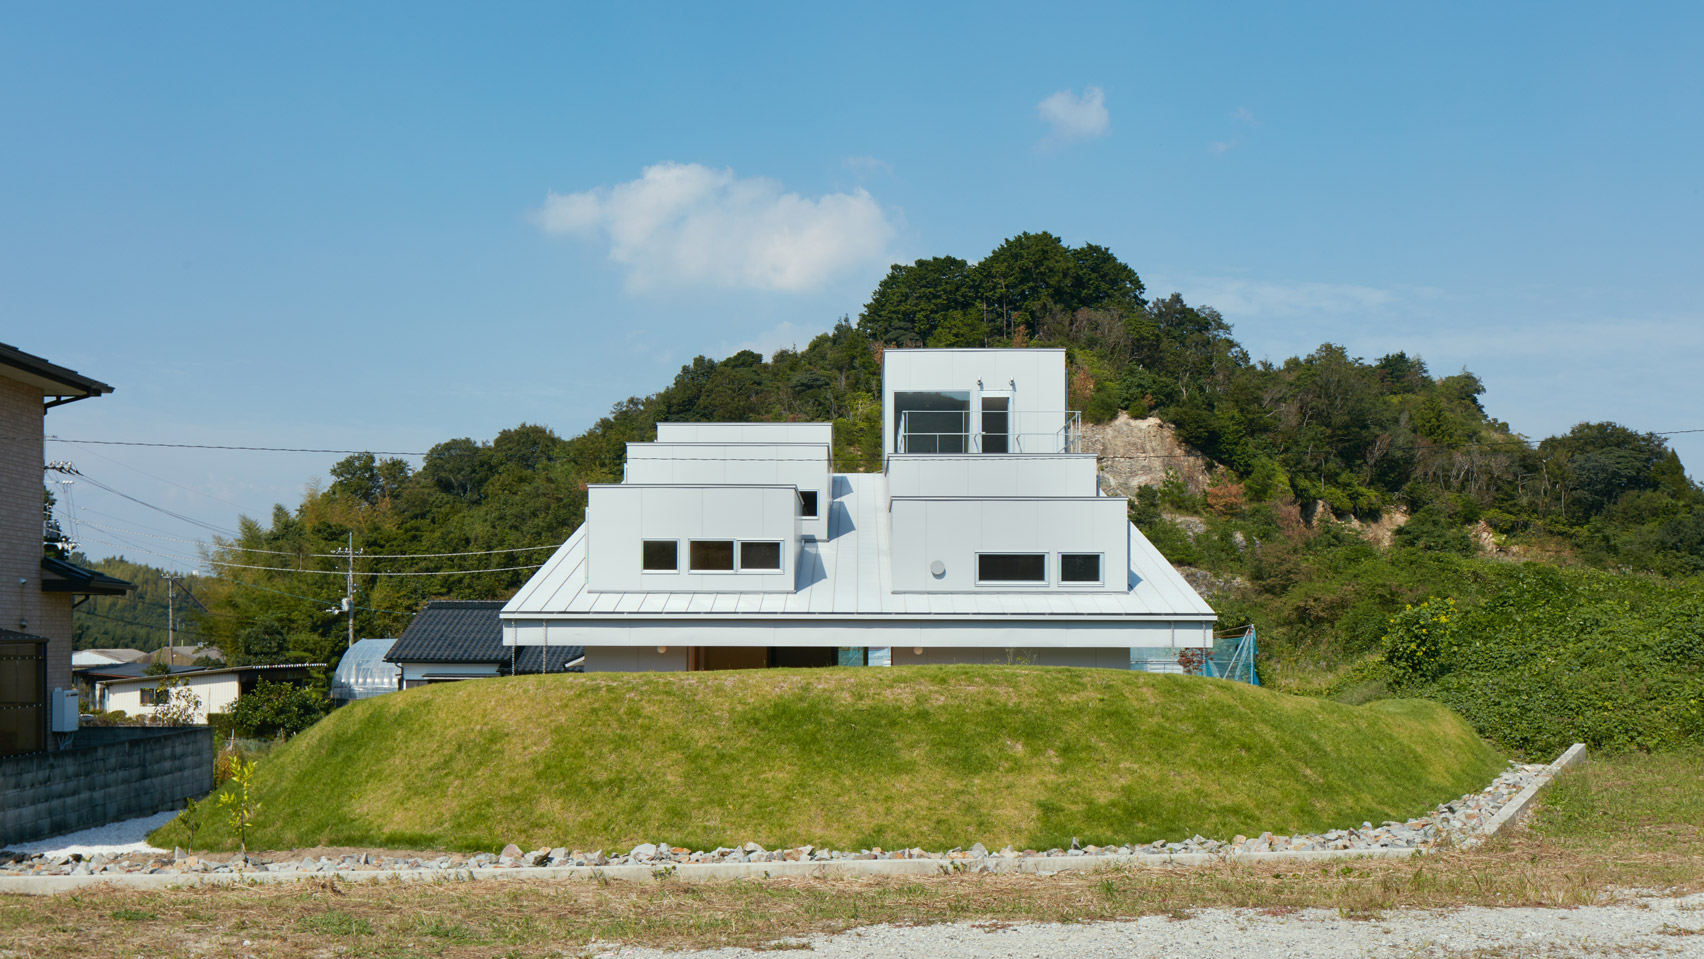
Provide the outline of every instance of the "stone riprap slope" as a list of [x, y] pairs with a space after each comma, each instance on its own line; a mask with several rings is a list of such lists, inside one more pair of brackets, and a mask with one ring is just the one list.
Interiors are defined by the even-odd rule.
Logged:
[[511, 843], [498, 853], [392, 856], [377, 852], [350, 853], [337, 857], [293, 858], [264, 854], [247, 857], [196, 856], [177, 848], [170, 856], [131, 852], [116, 856], [69, 854], [15, 855], [0, 863], [0, 876], [65, 876], [174, 873], [188, 876], [238, 872], [313, 873], [415, 870], [438, 871], [540, 867], [600, 867], [638, 865], [660, 869], [687, 864], [936, 860], [947, 868], [989, 872], [1025, 860], [1090, 857], [1153, 857], [1157, 862], [1187, 854], [1242, 855], [1281, 852], [1424, 850], [1441, 844], [1468, 845], [1477, 841], [1481, 827], [1548, 768], [1542, 765], [1513, 765], [1483, 789], [1439, 806], [1427, 815], [1403, 822], [1370, 823], [1314, 834], [1207, 839], [1197, 834], [1187, 840], [1101, 846], [1090, 844], [1044, 850], [1004, 848], [994, 853], [978, 842], [967, 849], [929, 851], [921, 848], [836, 850], [807, 846], [770, 850], [755, 842], [709, 850], [692, 850], [663, 843], [642, 843], [625, 852], [585, 851], [560, 846], [524, 851]]

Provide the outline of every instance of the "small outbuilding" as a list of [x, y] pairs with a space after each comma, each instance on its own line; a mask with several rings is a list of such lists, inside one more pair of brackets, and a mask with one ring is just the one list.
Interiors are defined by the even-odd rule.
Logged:
[[578, 645], [541, 645], [522, 648], [505, 644], [500, 614], [504, 601], [431, 600], [386, 653], [385, 660], [400, 667], [402, 689], [442, 682], [516, 674], [579, 672], [583, 670], [584, 650]]
[[340, 704], [394, 692], [401, 688], [401, 667], [386, 661], [385, 657], [397, 640], [390, 638], [373, 638], [358, 641], [343, 655], [335, 672], [330, 690], [332, 700]]
[[226, 713], [240, 696], [252, 691], [262, 679], [275, 683], [304, 684], [312, 680], [312, 670], [324, 668], [324, 663], [263, 665], [212, 668], [172, 666], [168, 674], [146, 674], [147, 664], [133, 663], [81, 671], [94, 684], [96, 708], [105, 711], [121, 710], [129, 715], [151, 715], [169, 702], [161, 693], [163, 681], [169, 679], [180, 682], [199, 702], [191, 721], [206, 724], [208, 713]]

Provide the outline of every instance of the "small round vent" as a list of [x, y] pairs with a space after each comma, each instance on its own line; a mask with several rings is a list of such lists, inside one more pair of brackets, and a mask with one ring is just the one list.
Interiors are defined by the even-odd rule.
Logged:
[[946, 568], [943, 562], [936, 560], [931, 563], [930, 568], [931, 574], [936, 578], [940, 578], [944, 576]]

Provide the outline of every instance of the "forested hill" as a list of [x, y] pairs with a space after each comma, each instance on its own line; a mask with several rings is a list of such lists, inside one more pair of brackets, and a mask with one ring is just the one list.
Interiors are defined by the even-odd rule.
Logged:
[[[719, 361], [698, 356], [658, 393], [622, 401], [585, 433], [564, 439], [543, 426], [523, 423], [488, 440], [450, 439], [432, 448], [418, 472], [402, 461], [355, 455], [332, 466], [330, 484], [265, 518], [243, 518], [240, 536], [217, 556], [230, 563], [288, 568], [277, 572], [228, 567], [203, 592], [214, 611], [200, 626], [235, 658], [333, 658], [343, 645], [344, 621], [325, 612], [343, 592], [343, 560], [333, 552], [356, 533], [359, 635], [395, 635], [427, 598], [504, 598], [582, 521], [588, 483], [620, 480], [625, 442], [652, 439], [656, 421], [833, 420], [837, 470], [874, 470], [881, 454], [880, 357], [885, 347], [1065, 347], [1069, 354], [1071, 405], [1094, 423], [1124, 412], [1159, 416], [1218, 466], [1214, 489], [1198, 504], [1173, 491], [1170, 512], [1211, 510], [1273, 536], [1293, 528], [1298, 506], [1324, 502], [1338, 519], [1369, 519], [1398, 506], [1410, 517], [1394, 548], [1464, 553], [1476, 548], [1467, 530], [1487, 528], [1505, 544], [1555, 558], [1665, 576], [1688, 576], [1704, 570], [1704, 496], [1660, 437], [1609, 423], [1583, 423], [1566, 434], [1531, 443], [1481, 407], [1482, 384], [1471, 372], [1435, 377], [1419, 356], [1401, 353], [1363, 360], [1330, 343], [1277, 364], [1252, 360], [1216, 310], [1172, 296], [1150, 297], [1137, 273], [1102, 246], [1071, 247], [1041, 232], [1012, 237], [976, 264], [945, 256], [893, 267], [855, 321], [844, 318], [805, 346], [766, 358], [746, 350]], [[1157, 502], [1145, 493], [1132, 508], [1146, 529], [1162, 522]]]
[[127, 596], [94, 596], [78, 607], [73, 617], [75, 649], [106, 648], [128, 648], [151, 651], [167, 645], [169, 627], [169, 607], [175, 607], [175, 640], [178, 645], [206, 642], [200, 619], [189, 615], [189, 610], [198, 609], [193, 598], [186, 594], [182, 584], [170, 596], [164, 570], [145, 564], [128, 561], [123, 556], [91, 561], [78, 553], [69, 557], [73, 562], [134, 584], [138, 588]]

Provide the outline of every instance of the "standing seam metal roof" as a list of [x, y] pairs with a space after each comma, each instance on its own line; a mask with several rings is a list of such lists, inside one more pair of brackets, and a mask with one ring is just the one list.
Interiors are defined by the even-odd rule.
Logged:
[[797, 565], [795, 593], [590, 592], [586, 588], [586, 526], [577, 530], [502, 609], [503, 619], [555, 618], [716, 619], [756, 617], [811, 618], [1058, 619], [1214, 620], [1216, 614], [1133, 525], [1129, 527], [1130, 589], [1125, 593], [1049, 590], [961, 593], [895, 593], [892, 589], [880, 474], [834, 474], [827, 540], [807, 542]]

